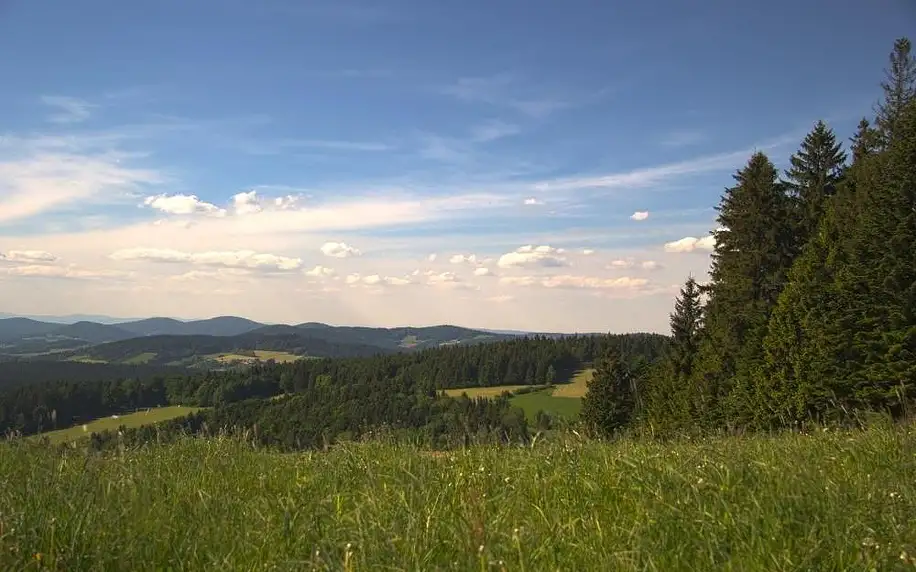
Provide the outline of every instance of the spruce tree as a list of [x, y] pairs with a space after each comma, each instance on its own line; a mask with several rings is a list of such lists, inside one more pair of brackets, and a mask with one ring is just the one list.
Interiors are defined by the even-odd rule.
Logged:
[[634, 418], [636, 406], [636, 380], [629, 369], [616, 352], [611, 351], [597, 361], [594, 376], [588, 383], [588, 390], [582, 401], [581, 420], [589, 432], [594, 435], [607, 437], [611, 436], [630, 425]]
[[907, 38], [901, 38], [895, 41], [893, 49], [889, 57], [889, 68], [885, 69], [886, 80], [880, 84], [884, 92], [884, 100], [878, 104], [876, 123], [885, 145], [889, 145], [896, 133], [898, 120], [901, 116], [905, 107], [916, 95], [916, 59], [911, 54], [911, 41]]
[[708, 287], [709, 300], [706, 306], [703, 334], [691, 382], [695, 402], [705, 423], [711, 425], [749, 423], [753, 408], [751, 373], [761, 365], [763, 357], [762, 344], [770, 314], [785, 283], [786, 274], [793, 257], [793, 226], [790, 216], [790, 202], [777, 178], [776, 168], [764, 153], [753, 154], [746, 167], [735, 174], [736, 186], [727, 189], [717, 210], [720, 229], [714, 232], [716, 243], [712, 258], [711, 281]]
[[675, 301], [675, 310], [670, 314], [671, 342], [662, 360], [647, 373], [646, 402], [645, 419], [654, 430], [663, 432], [675, 430], [692, 424], [693, 415], [689, 385], [698, 346], [702, 322], [702, 313], [701, 290], [695, 279], [691, 276], [686, 281]]
[[818, 121], [812, 131], [806, 135], [799, 150], [790, 159], [791, 167], [785, 171], [785, 185], [792, 201], [796, 225], [795, 233], [797, 250], [801, 251], [808, 239], [816, 230], [823, 216], [827, 199], [835, 194], [842, 175], [847, 155], [842, 150], [842, 144], [837, 142], [834, 132], [822, 121]]

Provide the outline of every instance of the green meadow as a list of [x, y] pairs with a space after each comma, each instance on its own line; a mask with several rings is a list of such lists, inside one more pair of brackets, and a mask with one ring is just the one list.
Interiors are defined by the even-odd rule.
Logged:
[[201, 409], [196, 407], [174, 406], [165, 406], [147, 409], [124, 415], [114, 415], [91, 421], [85, 424], [43, 433], [40, 437], [46, 437], [53, 443], [59, 443], [72, 441], [89, 436], [93, 433], [108, 430], [115, 430], [122, 426], [129, 427], [136, 427], [153, 424], [193, 413]]
[[192, 439], [103, 454], [43, 447], [23, 440], [0, 444], [0, 569], [7, 570], [595, 570], [729, 570], [749, 572], [791, 570], [914, 570], [916, 564], [916, 433], [913, 426], [850, 432], [721, 438], [663, 444], [626, 440], [611, 443], [580, 440], [569, 434], [528, 446], [477, 446], [433, 455], [411, 446], [376, 442], [341, 445], [324, 452], [283, 454], [254, 449], [232, 438]]

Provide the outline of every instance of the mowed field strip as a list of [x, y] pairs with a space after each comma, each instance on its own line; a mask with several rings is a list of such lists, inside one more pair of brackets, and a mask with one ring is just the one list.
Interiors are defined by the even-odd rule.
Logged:
[[262, 361], [273, 360], [279, 363], [285, 363], [295, 361], [306, 357], [283, 351], [267, 350], [252, 350], [254, 356], [238, 354], [239, 353], [223, 353], [215, 354], [205, 356], [223, 363], [230, 363], [234, 361], [252, 361], [257, 360]]
[[586, 393], [588, 389], [588, 382], [592, 379], [595, 370], [591, 368], [584, 368], [574, 372], [566, 383], [559, 383], [522, 394], [514, 395], [517, 391], [539, 386], [523, 385], [512, 385], [485, 387], [476, 387], [449, 389], [444, 391], [448, 396], [458, 397], [465, 393], [471, 398], [492, 398], [497, 397], [506, 392], [512, 393], [511, 404], [524, 410], [529, 420], [533, 420], [539, 410], [569, 419], [576, 419], [581, 409], [581, 399]]
[[72, 441], [89, 436], [93, 433], [117, 429], [121, 426], [130, 427], [137, 427], [145, 425], [149, 425], [194, 413], [202, 409], [197, 407], [177, 406], [167, 406], [138, 411], [133, 413], [122, 415], [115, 415], [94, 420], [84, 424], [41, 434], [35, 437], [48, 437], [51, 443], [60, 443]]

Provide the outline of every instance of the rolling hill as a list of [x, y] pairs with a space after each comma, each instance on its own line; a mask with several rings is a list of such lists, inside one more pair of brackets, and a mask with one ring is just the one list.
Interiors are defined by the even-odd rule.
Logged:
[[275, 350], [316, 357], [339, 357], [376, 354], [381, 352], [410, 351], [447, 345], [481, 343], [511, 338], [516, 336], [448, 325], [385, 328], [350, 326], [336, 326], [315, 322], [269, 325], [234, 316], [221, 316], [203, 320], [187, 321], [158, 317], [112, 324], [84, 321], [68, 324], [44, 322], [27, 318], [0, 319], [0, 358], [22, 357], [42, 359], [185, 365], [193, 365], [207, 356], [256, 350]]

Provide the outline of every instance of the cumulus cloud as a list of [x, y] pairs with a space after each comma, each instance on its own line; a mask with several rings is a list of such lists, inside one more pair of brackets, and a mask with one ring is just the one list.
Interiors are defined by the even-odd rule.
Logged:
[[645, 270], [657, 270], [662, 268], [662, 265], [655, 261], [649, 260], [641, 263], [641, 268]]
[[429, 262], [433, 262], [437, 259], [437, 255], [436, 253], [432, 253], [428, 255], [427, 259]]
[[115, 251], [109, 255], [110, 259], [121, 261], [141, 261], [184, 263], [242, 268], [268, 268], [272, 267], [278, 270], [295, 270], [301, 267], [302, 261], [298, 258], [293, 258], [267, 253], [260, 253], [250, 250], [224, 251], [187, 252], [169, 249], [141, 248], [132, 248]]
[[561, 256], [566, 250], [555, 248], [547, 245], [537, 246], [528, 245], [518, 248], [516, 251], [504, 254], [500, 257], [497, 263], [499, 267], [505, 268], [518, 267], [558, 267], [567, 265], [565, 257]]
[[261, 203], [256, 191], [249, 191], [235, 194], [232, 198], [233, 211], [238, 215], [241, 216], [258, 213], [262, 211]]
[[180, 215], [203, 214], [220, 215], [226, 212], [212, 203], [204, 202], [195, 195], [173, 194], [175, 195], [159, 194], [161, 195], [150, 196], [145, 199], [143, 204], [166, 213]]
[[477, 276], [481, 277], [488, 276], [493, 276], [493, 272], [488, 268], [484, 267], [479, 267], [474, 270], [474, 275]]
[[329, 277], [334, 275], [335, 271], [331, 268], [320, 265], [316, 265], [316, 266], [309, 270], [304, 272], [306, 275], [314, 277]]
[[698, 250], [705, 250], [710, 251], [714, 249], [715, 245], [715, 237], [710, 235], [705, 237], [699, 238], [689, 236], [672, 242], [666, 243], [664, 246], [665, 251], [671, 253], [679, 253], [692, 252]]
[[642, 221], [646, 220], [649, 216], [649, 211], [636, 211], [629, 217], [635, 221]]
[[58, 258], [49, 252], [40, 250], [12, 250], [5, 253], [0, 253], [0, 261], [30, 263], [37, 263], [54, 262]]
[[524, 205], [531, 206], [543, 205], [544, 203], [543, 201], [538, 199], [535, 197], [529, 197], [524, 200]]
[[587, 256], [595, 253], [595, 250], [593, 249], [583, 249], [582, 254]]
[[326, 242], [321, 248], [321, 252], [326, 256], [338, 258], [344, 258], [361, 255], [361, 251], [358, 249], [343, 242]]
[[468, 255], [456, 254], [449, 258], [450, 263], [455, 264], [476, 264], [478, 261], [476, 255], [472, 254]]
[[369, 286], [382, 286], [386, 285], [393, 286], [403, 286], [415, 283], [407, 277], [401, 277], [383, 276], [378, 274], [374, 274], [363, 276], [358, 273], [353, 273], [345, 276], [345, 283], [352, 286], [362, 285]]
[[614, 269], [625, 269], [632, 268], [635, 263], [633, 259], [615, 259], [609, 263], [609, 268]]

